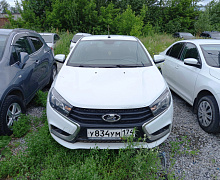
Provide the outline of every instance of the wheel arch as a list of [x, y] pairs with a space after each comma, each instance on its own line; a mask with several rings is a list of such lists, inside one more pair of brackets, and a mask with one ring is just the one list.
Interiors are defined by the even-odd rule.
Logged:
[[210, 91], [206, 90], [201, 90], [203, 91], [200, 91], [194, 101], [193, 106], [193, 112], [196, 113], [197, 111], [197, 105], [199, 101], [199, 99], [205, 96], [210, 95], [214, 97], [214, 96]]

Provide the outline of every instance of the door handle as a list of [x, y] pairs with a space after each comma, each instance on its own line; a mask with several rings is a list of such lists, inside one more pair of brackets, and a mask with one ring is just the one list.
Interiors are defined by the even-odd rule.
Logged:
[[36, 62], [34, 63], [39, 64], [40, 60], [36, 60]]
[[175, 66], [176, 69], [180, 68], [179, 67], [179, 65]]

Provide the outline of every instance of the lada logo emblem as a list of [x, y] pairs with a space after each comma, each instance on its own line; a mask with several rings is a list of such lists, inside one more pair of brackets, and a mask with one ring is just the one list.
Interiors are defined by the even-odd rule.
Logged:
[[107, 122], [116, 122], [120, 120], [121, 118], [121, 116], [117, 114], [106, 114], [102, 116], [102, 119]]

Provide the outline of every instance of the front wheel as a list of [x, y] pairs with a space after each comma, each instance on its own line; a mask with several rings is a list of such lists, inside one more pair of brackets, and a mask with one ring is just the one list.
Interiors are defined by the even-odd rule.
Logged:
[[219, 123], [220, 120], [219, 109], [218, 105], [214, 97], [210, 95], [209, 95], [201, 98], [198, 103], [197, 114], [198, 121], [201, 128], [205, 131], [209, 133], [216, 133], [220, 132], [220, 128]]
[[18, 121], [20, 115], [25, 113], [25, 107], [23, 101], [18, 96], [14, 95], [9, 95], [5, 100], [3, 103], [2, 110], [1, 108], [0, 115], [0, 134], [3, 135], [11, 135], [13, 132], [13, 123], [16, 121]]

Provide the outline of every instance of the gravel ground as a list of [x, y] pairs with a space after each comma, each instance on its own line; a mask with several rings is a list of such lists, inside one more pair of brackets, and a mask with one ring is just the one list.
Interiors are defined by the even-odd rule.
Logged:
[[174, 172], [176, 179], [197, 180], [201, 180], [216, 179], [220, 180], [220, 142], [220, 134], [209, 134], [203, 131], [198, 124], [196, 115], [193, 114], [192, 107], [189, 105], [177, 95], [174, 93], [172, 93], [173, 97], [174, 107], [174, 111], [173, 126], [171, 134], [166, 141], [160, 145], [160, 150], [166, 154], [167, 164], [167, 168], [169, 172]]

